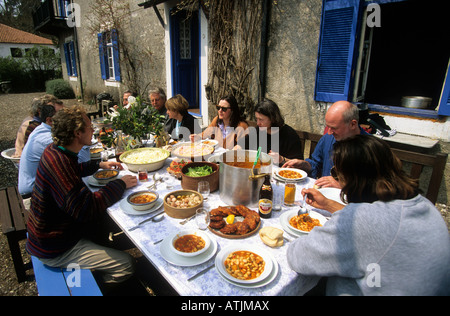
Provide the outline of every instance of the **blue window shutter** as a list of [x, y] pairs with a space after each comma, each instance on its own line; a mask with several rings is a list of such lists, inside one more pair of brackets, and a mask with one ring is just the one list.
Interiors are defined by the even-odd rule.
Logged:
[[119, 56], [119, 52], [118, 37], [117, 30], [113, 29], [111, 32], [111, 36], [112, 40], [113, 48], [114, 64], [115, 78], [116, 81], [121, 81], [120, 67]]
[[353, 69], [356, 40], [359, 26], [360, 8], [362, 8], [360, 0], [323, 0], [321, 31], [319, 45], [319, 52], [316, 76], [315, 97], [315, 101], [334, 102], [341, 100], [349, 100], [351, 88], [352, 70]]
[[72, 75], [72, 70], [70, 56], [69, 43], [65, 43], [63, 45], [64, 49], [64, 53], [66, 62], [67, 73], [69, 77], [70, 76]]
[[101, 72], [101, 76], [103, 80], [106, 80], [107, 79], [106, 70], [107, 66], [107, 62], [105, 59], [104, 43], [103, 38], [103, 33], [98, 33], [97, 36], [98, 34], [99, 53], [100, 64]]
[[71, 62], [72, 70], [72, 74], [73, 76], [77, 76], [77, 70], [76, 57], [75, 50], [74, 41], [70, 41], [72, 42], [69, 42], [69, 47], [71, 54], [72, 59]]
[[441, 97], [438, 113], [439, 115], [450, 116], [450, 72], [449, 74], [450, 67], [450, 63], [448, 68], [445, 81], [444, 86]]

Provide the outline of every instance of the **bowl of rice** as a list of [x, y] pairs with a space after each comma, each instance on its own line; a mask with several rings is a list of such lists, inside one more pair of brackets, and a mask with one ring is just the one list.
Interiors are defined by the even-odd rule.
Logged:
[[140, 148], [127, 151], [122, 154], [119, 159], [127, 166], [130, 171], [134, 172], [138, 172], [140, 168], [144, 168], [149, 172], [162, 168], [166, 160], [170, 155], [169, 151], [159, 148]]

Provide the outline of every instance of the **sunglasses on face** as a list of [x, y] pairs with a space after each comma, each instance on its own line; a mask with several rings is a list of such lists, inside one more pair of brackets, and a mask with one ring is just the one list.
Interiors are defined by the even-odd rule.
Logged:
[[230, 110], [230, 107], [226, 107], [218, 106], [217, 104], [216, 108], [218, 111], [221, 110], [224, 112], [226, 112], [229, 108]]

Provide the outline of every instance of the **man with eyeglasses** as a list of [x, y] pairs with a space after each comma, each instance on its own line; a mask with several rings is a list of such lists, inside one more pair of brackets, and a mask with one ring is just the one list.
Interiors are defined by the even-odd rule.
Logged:
[[288, 161], [282, 166], [285, 168], [298, 168], [304, 170], [313, 178], [319, 178], [314, 184], [319, 187], [340, 187], [339, 183], [331, 175], [331, 170], [333, 166], [332, 157], [333, 146], [335, 142], [346, 139], [355, 135], [361, 134], [368, 135], [359, 125], [359, 110], [357, 106], [347, 101], [337, 101], [329, 108], [325, 116], [325, 121], [328, 128], [327, 134], [323, 135], [319, 141], [311, 157], [304, 160], [294, 159]]

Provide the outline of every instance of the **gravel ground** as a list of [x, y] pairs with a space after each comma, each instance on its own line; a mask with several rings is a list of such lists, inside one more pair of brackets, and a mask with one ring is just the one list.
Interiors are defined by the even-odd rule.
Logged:
[[[17, 130], [23, 120], [28, 114], [32, 99], [43, 95], [43, 93], [29, 93], [27, 94], [0, 94], [0, 152], [6, 149], [14, 147]], [[13, 268], [8, 245], [5, 237], [0, 231], [0, 296], [33, 296], [37, 295], [37, 291], [32, 270], [27, 270], [27, 281], [19, 284], [16, 279], [15, 272]], [[12, 162], [0, 156], [0, 188], [17, 185], [17, 170]], [[444, 218], [450, 231], [450, 214], [448, 206], [441, 204], [436, 204]], [[21, 247], [25, 263], [31, 266], [30, 259], [24, 249], [24, 241], [21, 241]], [[66, 105], [70, 106], [78, 103], [77, 100], [63, 100]], [[129, 251], [138, 259], [141, 254], [133, 249]], [[151, 290], [147, 288], [148, 293], [153, 294]]]

